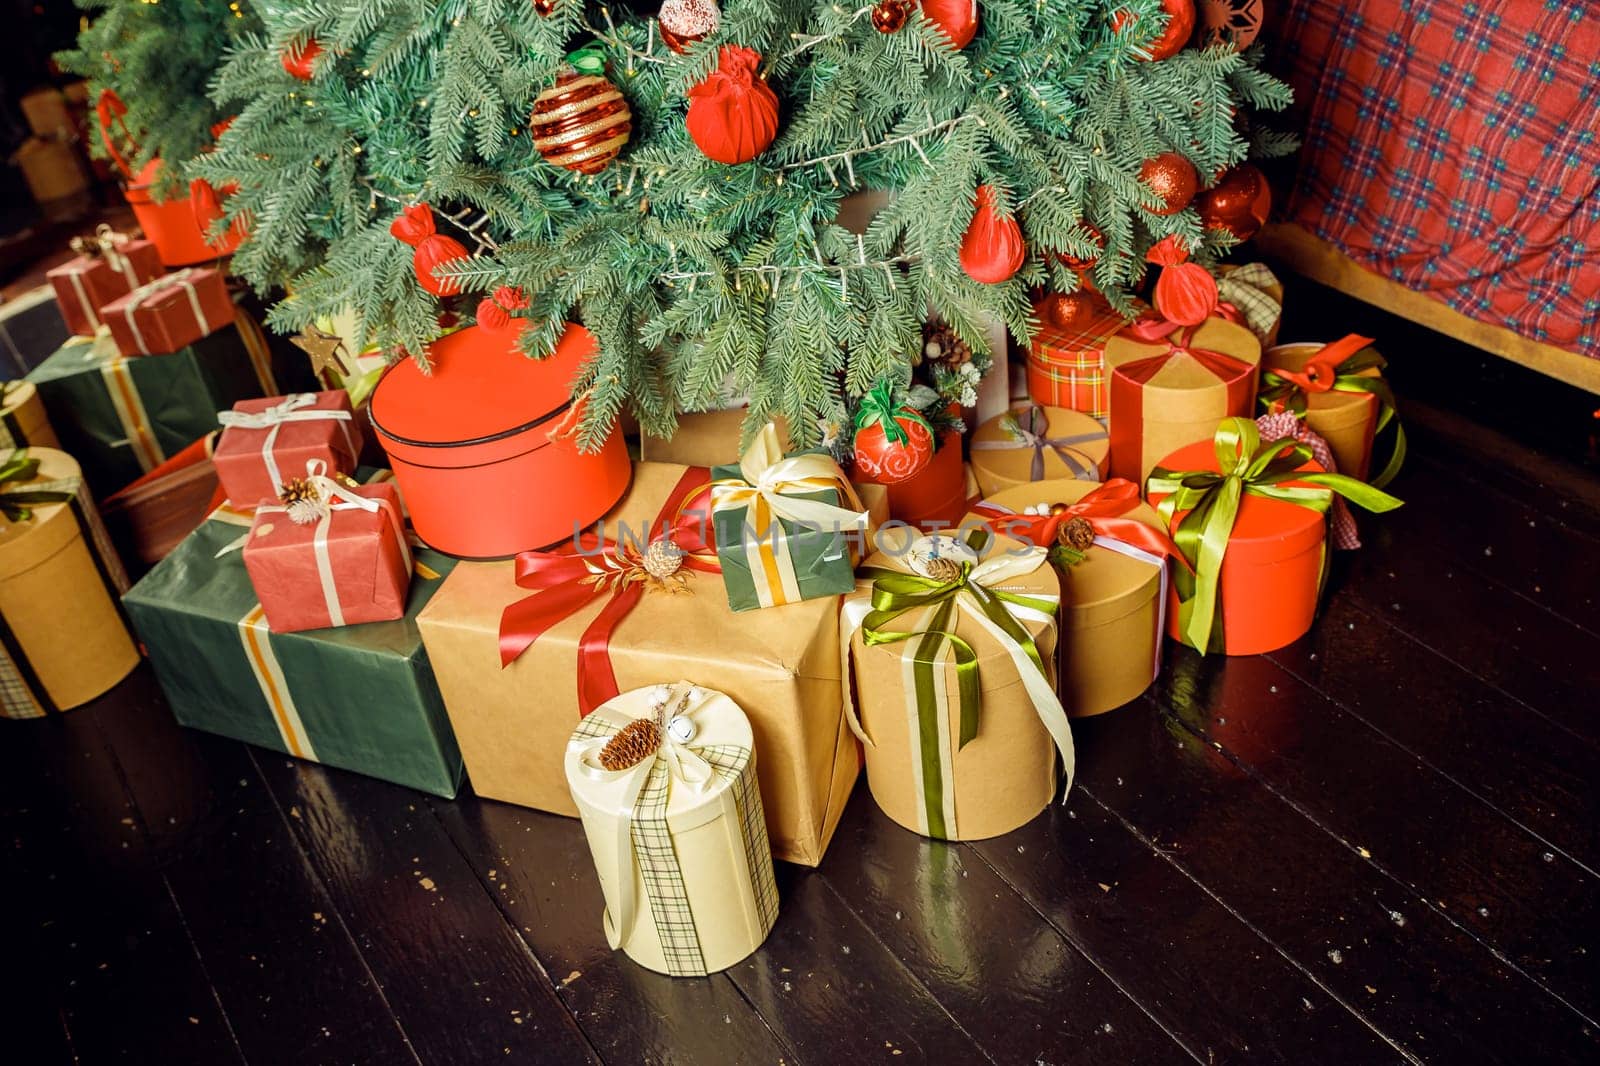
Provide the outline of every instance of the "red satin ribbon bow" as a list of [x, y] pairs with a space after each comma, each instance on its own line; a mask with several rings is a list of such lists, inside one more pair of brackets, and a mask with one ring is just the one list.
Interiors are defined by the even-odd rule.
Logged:
[[693, 511], [685, 505], [711, 481], [708, 468], [694, 467], [685, 471], [640, 544], [603, 539], [584, 548], [579, 537], [555, 550], [521, 552], [515, 559], [516, 584], [535, 593], [505, 607], [498, 636], [503, 667], [514, 661], [544, 633], [595, 600], [607, 600], [580, 638], [576, 677], [580, 714], [585, 716], [619, 692], [609, 655], [609, 644], [614, 630], [646, 593], [644, 581], [620, 579], [630, 570], [637, 568], [641, 546], [660, 538], [670, 539], [687, 553], [682, 560], [683, 568], [712, 573], [719, 569], [703, 538], [709, 511]]
[[124, 121], [128, 106], [113, 89], [103, 89], [96, 102], [96, 110], [102, 141], [108, 153], [120, 171], [131, 180], [135, 177], [130, 165], [112, 136], [111, 128], [113, 121], [121, 128], [121, 136], [131, 143], [132, 137]]
[[1248, 328], [1248, 323], [1242, 312], [1233, 304], [1227, 301], [1220, 301], [1213, 312], [1214, 316], [1235, 324]]
[[1031, 515], [1002, 510], [986, 503], [978, 504], [973, 511], [985, 519], [985, 524], [995, 532], [1047, 548], [1055, 543], [1059, 528], [1072, 518], [1081, 517], [1089, 521], [1095, 533], [1156, 555], [1178, 559], [1187, 566], [1186, 560], [1167, 532], [1134, 519], [1122, 517], [1142, 503], [1137, 484], [1126, 479], [1114, 478], [1101, 484], [1059, 513], [1043, 515]]
[[1147, 382], [1173, 357], [1181, 353], [1187, 354], [1224, 381], [1231, 381], [1249, 373], [1252, 368], [1250, 364], [1224, 353], [1192, 346], [1197, 327], [1189, 327], [1155, 316], [1148, 316], [1137, 320], [1129, 326], [1127, 332], [1141, 342], [1155, 344], [1166, 342], [1166, 350], [1159, 354], [1125, 364], [1117, 368], [1117, 373], [1137, 383]]
[[1302, 371], [1298, 372], [1274, 367], [1272, 373], [1308, 394], [1323, 393], [1332, 390], [1336, 383], [1338, 366], [1355, 354], [1373, 343], [1373, 338], [1352, 334], [1326, 345], [1306, 363]]

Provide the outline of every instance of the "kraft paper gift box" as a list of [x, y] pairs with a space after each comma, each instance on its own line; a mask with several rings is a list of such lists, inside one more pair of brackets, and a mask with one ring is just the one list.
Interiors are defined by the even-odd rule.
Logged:
[[308, 462], [305, 476], [292, 485], [294, 502], [259, 506], [243, 549], [244, 564], [274, 634], [400, 619], [405, 613], [412, 563], [398, 492], [392, 483], [362, 485], [347, 478], [331, 479], [320, 459]]
[[295, 633], [271, 633], [238, 551], [216, 556], [248, 530], [251, 517], [224, 507], [189, 536], [128, 593], [124, 601], [178, 723], [283, 753], [371, 776], [450, 799], [462, 781], [462, 762], [415, 621], [437, 591], [454, 560], [422, 548], [415, 551], [416, 574], [402, 620]]
[[60, 444], [49, 424], [43, 403], [35, 386], [24, 379], [5, 383], [0, 393], [0, 452], [6, 452], [19, 447], [41, 447], [60, 449]]
[[972, 433], [971, 464], [982, 493], [987, 496], [1033, 481], [1064, 478], [1099, 481], [1105, 477], [1110, 444], [1106, 430], [1091, 416], [1067, 409], [1028, 405], [1008, 412], [982, 424]]
[[716, 549], [729, 604], [738, 612], [845, 594], [855, 587], [854, 568], [872, 534], [871, 516], [832, 457], [816, 452], [784, 454], [771, 423], [758, 434], [737, 465], [712, 467], [711, 507]]
[[[729, 457], [742, 453], [743, 424], [749, 410], [742, 406], [722, 410], [680, 413], [677, 417], [677, 429], [669, 439], [640, 433], [640, 458], [645, 461], [673, 463], [694, 466], [715, 466], [726, 462]], [[772, 419], [782, 449], [788, 450], [790, 444], [786, 422], [779, 414]]]
[[1326, 569], [1326, 517], [1336, 494], [1368, 510], [1381, 513], [1402, 505], [1400, 500], [1345, 475], [1327, 473], [1314, 459], [1309, 445], [1289, 439], [1263, 442], [1254, 421], [1229, 417], [1215, 429], [1213, 439], [1178, 449], [1155, 468], [1147, 485], [1147, 495], [1191, 566], [1174, 568], [1167, 619], [1168, 635], [1197, 649], [1235, 655], [1261, 654], [1283, 647], [1306, 633], [1312, 624]]
[[566, 747], [565, 776], [577, 805], [605, 899], [604, 928], [608, 943], [648, 969], [676, 976], [701, 976], [728, 968], [758, 948], [777, 920], [778, 898], [761, 800], [750, 721], [727, 695], [683, 682], [620, 693], [580, 722]]
[[[1138, 697], [1152, 682], [1160, 667], [1169, 582], [1168, 565], [1179, 553], [1155, 510], [1141, 501], [1139, 487], [1121, 478], [1098, 484], [1075, 480], [1053, 480], [1011, 488], [977, 504], [964, 524], [982, 522], [997, 533], [1049, 549], [1062, 584], [1062, 602], [1058, 689], [1069, 717], [1091, 716], [1115, 709]], [[1076, 518], [1084, 528], [1068, 525]]]
[[36, 387], [62, 447], [78, 459], [94, 494], [100, 498], [124, 487], [216, 428], [216, 412], [248, 397], [261, 395], [258, 380], [235, 329], [226, 327], [173, 354], [129, 359], [120, 355], [108, 336], [72, 339], [26, 378]]
[[[635, 553], [599, 549], [591, 528], [583, 543], [595, 553], [529, 552], [512, 561], [459, 564], [418, 621], [477, 794], [568, 816], [577, 813], [562, 771], [562, 749], [581, 718], [619, 691], [675, 681], [688, 675], [731, 696], [750, 716], [761, 773], [760, 785], [775, 856], [813, 867], [821, 861], [859, 770], [858, 752], [842, 716], [837, 599], [816, 599], [751, 613], [733, 613], [704, 543], [705, 512], [687, 519], [692, 527], [678, 542], [692, 545], [680, 591], [673, 592], [642, 579]], [[628, 546], [635, 535], [671, 522], [710, 480], [706, 469], [645, 462], [636, 465], [630, 489], [601, 525], [605, 535]], [[502, 650], [503, 621], [511, 648]]]
[[1254, 333], [1264, 350], [1276, 345], [1282, 315], [1284, 294], [1281, 282], [1265, 263], [1256, 262], [1237, 266], [1222, 266], [1217, 279], [1219, 297], [1227, 312]]
[[1070, 726], [1054, 687], [1060, 585], [1043, 549], [979, 530], [959, 541], [955, 535], [928, 535], [869, 557], [862, 571], [862, 587], [843, 606], [845, 646], [854, 665], [859, 719], [851, 721], [864, 745], [869, 786], [879, 807], [899, 825], [936, 839], [967, 840], [993, 837], [1024, 825], [1047, 806], [1056, 788], [1058, 754], [1070, 785], [1074, 762]]
[[1222, 417], [1250, 415], [1255, 402], [1257, 373], [1261, 355], [1260, 344], [1248, 329], [1220, 318], [1207, 318], [1197, 326], [1184, 326], [1153, 316], [1142, 318], [1107, 342], [1106, 360], [1110, 378], [1110, 474], [1143, 484], [1151, 469], [1168, 454], [1188, 444], [1209, 440]]
[[1121, 313], [1107, 306], [1078, 329], [1064, 330], [1047, 322], [1043, 323], [1035, 335], [1026, 360], [1028, 395], [1040, 406], [1072, 409], [1103, 421], [1109, 415], [1108, 380], [1104, 349], [1108, 340], [1126, 325], [1126, 320]]
[[[1372, 346], [1372, 338], [1351, 335], [1329, 344], [1299, 343], [1272, 347], [1263, 356], [1260, 401], [1267, 410], [1288, 410], [1302, 417], [1310, 430], [1326, 440], [1339, 472], [1383, 488], [1394, 478], [1403, 462], [1406, 447], [1403, 429], [1396, 418], [1393, 392], [1380, 373], [1388, 364]], [[1375, 437], [1393, 422], [1396, 436], [1383, 470], [1371, 477]]]
[[31, 718], [79, 706], [110, 690], [138, 664], [139, 655], [118, 602], [128, 580], [100, 525], [76, 462], [63, 452], [45, 448], [8, 451], [0, 469], [0, 718]]
[[102, 308], [133, 290], [161, 276], [163, 268], [154, 244], [147, 240], [125, 239], [103, 228], [94, 238], [74, 238], [74, 249], [80, 253], [68, 262], [48, 271], [46, 276], [55, 293], [57, 302], [71, 332], [93, 337], [105, 318]]
[[110, 330], [120, 352], [128, 357], [167, 354], [175, 352], [217, 330], [234, 323], [235, 307], [220, 271], [213, 268], [188, 267], [163, 275], [103, 305], [99, 316]]
[[216, 416], [224, 429], [212, 457], [228, 500], [236, 507], [251, 508], [264, 501], [276, 500], [284, 480], [302, 475], [308, 461], [320, 460], [334, 473], [354, 471], [361, 448], [360, 430], [355, 426], [348, 394], [343, 389], [242, 401]]

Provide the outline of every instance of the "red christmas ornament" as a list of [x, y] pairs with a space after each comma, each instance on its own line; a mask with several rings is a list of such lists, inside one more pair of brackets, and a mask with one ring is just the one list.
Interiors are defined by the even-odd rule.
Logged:
[[956, 50], [964, 49], [974, 38], [979, 26], [979, 12], [977, 0], [921, 0], [921, 9], [924, 16], [942, 30]]
[[664, 0], [658, 12], [658, 24], [663, 42], [675, 53], [682, 54], [687, 52], [693, 43], [703, 40], [717, 29], [720, 24], [720, 9], [715, 0]]
[[1192, 163], [1178, 152], [1166, 152], [1143, 162], [1139, 175], [1140, 181], [1164, 201], [1160, 207], [1151, 209], [1154, 214], [1168, 216], [1182, 211], [1195, 197], [1198, 187], [1198, 174]]
[[556, 0], [533, 0], [533, 7], [536, 13], [542, 17], [548, 17], [555, 12]]
[[605, 56], [595, 49], [582, 49], [571, 54], [553, 86], [537, 94], [529, 124], [536, 148], [547, 162], [583, 174], [595, 174], [606, 168], [618, 155], [631, 134], [631, 109], [618, 87], [606, 78]]
[[686, 117], [687, 129], [695, 143], [708, 158], [730, 166], [750, 161], [769, 147], [776, 136], [778, 121], [778, 99], [758, 72], [761, 56], [753, 50], [739, 46], [725, 45], [720, 48], [718, 68], [688, 91], [690, 103]]
[[1243, 50], [1255, 41], [1262, 28], [1264, 17], [1264, 0], [1201, 0], [1198, 7], [1199, 43], [1207, 47], [1219, 44], [1229, 45], [1236, 51]]
[[927, 467], [934, 454], [934, 437], [928, 422], [914, 409], [895, 403], [889, 382], [881, 382], [863, 397], [855, 417], [854, 452], [854, 471], [859, 478], [879, 484], [893, 484], [907, 480]]
[[1085, 288], [1072, 293], [1052, 293], [1045, 297], [1035, 308], [1036, 313], [1046, 323], [1062, 331], [1073, 332], [1081, 331], [1096, 317], [1103, 313], [1109, 305], [1099, 293]]
[[466, 249], [457, 239], [437, 234], [431, 208], [426, 204], [416, 204], [405, 208], [400, 216], [390, 226], [391, 234], [414, 248], [413, 269], [417, 280], [423, 289], [437, 296], [452, 295], [460, 291], [459, 283], [453, 279], [443, 279], [433, 276], [433, 270], [440, 265], [469, 257]]
[[[1170, 57], [1182, 49], [1193, 33], [1196, 21], [1195, 0], [1161, 0], [1161, 7], [1167, 17], [1165, 27], [1159, 36], [1145, 45], [1149, 61], [1159, 61]], [[1113, 29], [1120, 31], [1131, 21], [1136, 21], [1126, 10], [1120, 10], [1113, 15]]]
[[904, 27], [909, 14], [909, 0], [881, 0], [872, 10], [870, 19], [874, 29], [883, 34], [894, 34]]
[[1079, 257], [1064, 253], [1058, 253], [1057, 258], [1065, 267], [1081, 273], [1090, 269], [1097, 263], [1104, 248], [1104, 237], [1102, 232], [1091, 223], [1081, 222], [1080, 227], [1098, 251], [1091, 257]]
[[1250, 239], [1265, 223], [1270, 215], [1271, 193], [1265, 174], [1253, 164], [1242, 163], [1226, 171], [1213, 187], [1199, 193], [1193, 203], [1205, 227], [1226, 230], [1241, 241]]
[[476, 320], [478, 326], [496, 332], [507, 328], [513, 321], [510, 311], [527, 308], [529, 302], [521, 287], [509, 286], [500, 286], [490, 297], [486, 297], [477, 305]]
[[1188, 252], [1182, 241], [1175, 236], [1169, 236], [1151, 247], [1146, 254], [1146, 260], [1162, 267], [1154, 287], [1153, 302], [1162, 316], [1181, 325], [1196, 326], [1212, 315], [1220, 302], [1216, 280], [1203, 266], [1188, 261]]
[[322, 53], [322, 47], [316, 39], [310, 39], [296, 51], [293, 45], [281, 56], [281, 63], [284, 70], [292, 76], [303, 81], [309, 81], [313, 79], [315, 61]]
[[1001, 217], [995, 209], [995, 191], [989, 184], [977, 187], [975, 210], [964, 237], [959, 255], [962, 268], [972, 279], [985, 284], [996, 284], [1010, 279], [1021, 267], [1025, 258], [1025, 245], [1020, 228], [1013, 217]]

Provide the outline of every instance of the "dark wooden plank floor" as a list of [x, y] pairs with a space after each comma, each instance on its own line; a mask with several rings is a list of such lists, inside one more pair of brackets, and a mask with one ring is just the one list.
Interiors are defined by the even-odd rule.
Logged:
[[1172, 648], [1160, 683], [1128, 708], [1076, 725], [1081, 777], [1070, 799], [1007, 837], [966, 846], [923, 841], [888, 822], [859, 788], [821, 868], [780, 867], [781, 915], [769, 942], [749, 960], [707, 980], [667, 980], [605, 947], [597, 886], [577, 823], [469, 796], [450, 803], [175, 727], [147, 670], [92, 706], [53, 721], [0, 724], [0, 813], [8, 923], [4, 1008], [7, 1060], [25, 1063], [279, 1064], [684, 1063], [1531, 1063], [1600, 1061], [1600, 798], [1600, 488], [1590, 416], [1595, 400], [1298, 284], [1284, 336], [1315, 337], [1359, 323], [1382, 337], [1413, 428], [1413, 458], [1396, 489], [1409, 506], [1363, 526], [1365, 550], [1339, 560], [1319, 624], [1304, 640], [1265, 657], [1225, 660]]

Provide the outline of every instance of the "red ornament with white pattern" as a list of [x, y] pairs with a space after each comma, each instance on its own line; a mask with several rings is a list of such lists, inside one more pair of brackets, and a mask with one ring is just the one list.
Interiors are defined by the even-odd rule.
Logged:
[[859, 479], [886, 485], [902, 482], [921, 472], [932, 460], [935, 446], [931, 426], [918, 412], [894, 401], [892, 384], [882, 381], [863, 397], [855, 417], [854, 452], [854, 470]]

